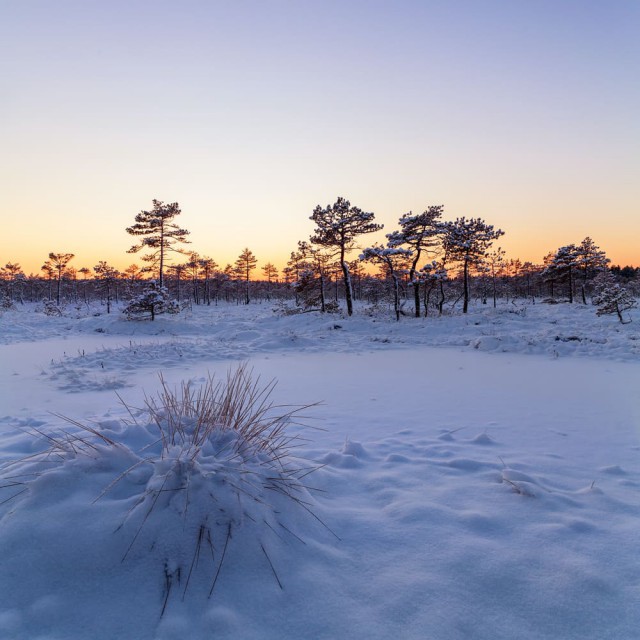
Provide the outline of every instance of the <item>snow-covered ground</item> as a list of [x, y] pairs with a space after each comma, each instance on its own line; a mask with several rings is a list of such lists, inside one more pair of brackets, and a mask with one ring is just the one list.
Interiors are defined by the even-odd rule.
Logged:
[[[74, 313], [54, 319], [24, 307], [0, 315], [0, 460], [25, 460], [4, 468], [0, 502], [0, 640], [225, 638], [242, 639], [322, 638], [483, 639], [637, 639], [640, 623], [640, 312], [625, 326], [582, 305], [506, 305], [474, 308], [470, 314], [394, 322], [390, 314], [359, 311], [354, 317], [274, 314], [268, 304], [201, 308], [152, 322], [127, 321], [120, 315]], [[204, 513], [213, 548], [197, 542], [200, 530], [186, 514], [199, 509], [196, 487], [188, 506], [183, 491], [147, 493], [161, 464], [143, 413], [134, 426], [127, 407], [140, 407], [160, 389], [159, 371], [170, 387], [189, 380], [196, 386], [212, 375], [222, 378], [243, 360], [264, 383], [275, 377], [274, 401], [285, 404], [322, 403], [306, 411], [308, 428], [291, 424], [289, 433], [300, 438], [296, 464], [319, 467], [304, 479], [299, 501], [274, 492], [229, 491], [230, 466], [212, 478], [211, 513]], [[93, 427], [119, 446], [90, 445], [85, 454], [27, 458], [47, 447], [46, 434], [78, 431], [60, 415]], [[113, 485], [113, 481], [147, 455], [153, 462], [138, 464]], [[231, 538], [225, 515], [236, 511]], [[157, 496], [152, 510], [136, 500]]]

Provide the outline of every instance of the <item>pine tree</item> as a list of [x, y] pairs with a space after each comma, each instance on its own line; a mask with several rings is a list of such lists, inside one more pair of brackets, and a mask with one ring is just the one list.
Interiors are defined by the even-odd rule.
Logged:
[[637, 308], [638, 305], [636, 300], [628, 290], [615, 281], [610, 272], [606, 271], [596, 277], [595, 282], [595, 294], [592, 301], [598, 307], [596, 313], [598, 316], [616, 313], [621, 324], [628, 324], [631, 320], [624, 321], [622, 312]]
[[198, 265], [200, 269], [200, 275], [203, 280], [203, 289], [204, 287], [203, 295], [207, 305], [211, 305], [211, 287], [210, 283], [213, 275], [218, 266], [216, 262], [212, 258], [205, 256], [198, 259]]
[[485, 258], [494, 240], [505, 234], [502, 230], [496, 229], [479, 218], [467, 220], [463, 217], [443, 225], [444, 236], [443, 243], [446, 255], [451, 259], [462, 263], [463, 269], [463, 313], [467, 313], [470, 294], [469, 282], [470, 274], [470, 267], [476, 265]]
[[394, 247], [383, 247], [379, 245], [375, 245], [364, 250], [360, 257], [361, 260], [375, 262], [381, 264], [386, 270], [393, 283], [394, 313], [398, 322], [400, 318], [400, 291], [399, 274], [406, 270], [407, 262], [411, 257], [413, 253], [411, 250]]
[[278, 270], [272, 263], [268, 262], [263, 266], [262, 271], [265, 278], [267, 282], [267, 299], [271, 299], [271, 293], [272, 283], [276, 282], [279, 275]]
[[356, 207], [352, 207], [349, 201], [339, 196], [335, 203], [324, 208], [319, 205], [315, 208], [310, 218], [317, 225], [310, 239], [311, 243], [334, 249], [339, 258], [344, 284], [348, 315], [351, 316], [353, 312], [353, 295], [349, 267], [345, 256], [354, 246], [354, 240], [359, 235], [374, 232], [381, 230], [384, 226], [373, 222], [374, 213], [364, 212]]
[[74, 256], [72, 253], [54, 253], [53, 252], [49, 253], [49, 260], [43, 265], [42, 270], [46, 272], [51, 272], [55, 274], [57, 282], [56, 304], [59, 306], [61, 301], [61, 284], [67, 265]]
[[433, 291], [437, 286], [440, 296], [436, 304], [440, 315], [442, 315], [445, 300], [444, 285], [448, 279], [448, 274], [443, 262], [439, 264], [435, 260], [425, 265], [420, 269], [419, 276], [424, 285], [423, 294], [423, 304], [425, 316], [427, 318], [430, 302], [430, 298]]
[[420, 316], [420, 279], [416, 277], [417, 267], [423, 252], [436, 245], [436, 237], [442, 233], [442, 224], [440, 220], [444, 209], [443, 205], [430, 206], [420, 214], [414, 215], [410, 212], [402, 216], [399, 220], [400, 229], [387, 235], [389, 248], [407, 245], [413, 251], [413, 257], [408, 275], [410, 283], [413, 287], [414, 297], [414, 310], [416, 318]]
[[110, 313], [112, 296], [112, 291], [120, 274], [115, 268], [111, 266], [105, 261], [101, 261], [94, 267], [94, 271], [97, 277], [100, 289], [104, 292], [107, 305], [107, 313]]
[[245, 282], [245, 304], [250, 304], [250, 277], [251, 271], [255, 269], [257, 264], [257, 260], [253, 253], [247, 248], [245, 248], [236, 261], [235, 266], [238, 273]]
[[579, 264], [578, 259], [578, 250], [575, 244], [569, 244], [561, 247], [552, 255], [543, 272], [543, 277], [553, 283], [558, 282], [567, 282], [568, 290], [569, 303], [573, 303], [574, 299], [574, 290], [575, 274]]
[[499, 247], [497, 249], [487, 255], [486, 260], [487, 269], [492, 283], [493, 307], [497, 308], [497, 278], [504, 265], [505, 251]]
[[[330, 278], [331, 255], [321, 247], [316, 248], [304, 241], [298, 241], [298, 252], [292, 252], [289, 264], [296, 272], [296, 285], [294, 289], [296, 296], [296, 305], [301, 298], [305, 307], [310, 308], [319, 306], [322, 313], [327, 311], [326, 291]], [[331, 306], [337, 308], [336, 303]]]
[[0, 268], [0, 278], [7, 283], [7, 297], [12, 301], [17, 298], [18, 298], [21, 304], [24, 304], [23, 293], [23, 288], [26, 278], [19, 263], [15, 263], [7, 262], [3, 268]]
[[141, 294], [134, 298], [129, 303], [122, 311], [131, 319], [149, 314], [152, 321], [155, 320], [155, 316], [164, 313], [174, 314], [179, 312], [179, 306], [175, 300], [171, 299], [168, 291], [165, 286], [161, 286], [156, 281], [152, 280], [146, 285]]
[[181, 211], [177, 202], [165, 204], [161, 201], [153, 199], [153, 209], [149, 211], [142, 211], [136, 215], [134, 225], [125, 229], [129, 234], [137, 236], [144, 236], [138, 244], [131, 247], [127, 253], [136, 253], [142, 249], [151, 251], [141, 259], [150, 263], [150, 269], [157, 268], [160, 288], [164, 285], [164, 269], [168, 251], [183, 252], [175, 247], [178, 243], [188, 243], [187, 236], [190, 232], [180, 227], [172, 221], [176, 216], [180, 215]]
[[577, 267], [582, 273], [581, 295], [583, 304], [587, 304], [586, 297], [586, 286], [589, 278], [606, 269], [610, 260], [606, 257], [606, 253], [597, 246], [590, 237], [587, 237], [576, 247]]

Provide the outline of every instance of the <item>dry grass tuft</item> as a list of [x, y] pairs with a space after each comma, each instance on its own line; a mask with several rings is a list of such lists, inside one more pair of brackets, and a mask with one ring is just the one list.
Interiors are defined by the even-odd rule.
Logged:
[[[105, 434], [99, 429], [65, 418], [77, 430], [33, 434], [49, 443], [47, 451], [11, 464], [4, 471], [22, 464], [32, 479], [79, 458], [101, 467], [113, 468], [114, 477], [102, 490], [94, 502], [111, 498], [120, 501], [128, 507], [114, 531], [127, 534], [121, 560], [135, 555], [139, 560], [151, 551], [163, 567], [161, 617], [178, 589], [184, 598], [193, 582], [211, 598], [236, 544], [245, 546], [236, 558], [253, 557], [282, 590], [282, 574], [277, 570], [272, 551], [275, 544], [305, 544], [304, 535], [298, 530], [298, 515], [309, 516], [330, 531], [313, 511], [306, 477], [318, 467], [293, 456], [293, 449], [301, 445], [301, 437], [287, 432], [292, 425], [305, 426], [305, 411], [315, 405], [275, 405], [271, 398], [276, 382], [263, 383], [243, 364], [219, 380], [211, 375], [201, 387], [188, 382], [172, 389], [160, 375], [161, 388], [157, 396], [145, 396], [144, 407], [137, 409], [123, 403], [132, 419], [121, 434]], [[29, 489], [30, 477], [10, 480], [6, 474], [4, 478], [17, 497]], [[146, 437], [145, 444], [133, 452], [129, 444], [133, 431]]]
[[218, 381], [211, 375], [203, 386], [196, 388], [189, 382], [183, 382], [177, 390], [171, 389], [160, 374], [161, 390], [157, 397], [145, 397], [146, 409], [157, 426], [162, 443], [163, 456], [176, 456], [175, 446], [179, 448], [179, 456], [192, 460], [197, 458], [205, 444], [225, 433], [232, 433], [238, 437], [234, 439], [234, 453], [241, 454], [241, 448], [247, 448], [254, 453], [267, 452], [273, 461], [281, 460], [288, 455], [297, 438], [286, 434], [285, 429], [289, 424], [301, 424], [302, 412], [315, 405], [293, 406], [274, 405], [270, 398], [276, 385], [275, 379], [262, 386], [259, 376], [255, 378], [243, 363], [234, 371], [229, 371], [225, 381]]

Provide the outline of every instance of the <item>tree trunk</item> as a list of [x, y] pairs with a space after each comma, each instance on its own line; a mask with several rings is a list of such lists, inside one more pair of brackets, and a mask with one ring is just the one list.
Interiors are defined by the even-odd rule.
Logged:
[[159, 284], [162, 288], [164, 280], [163, 276], [164, 264], [164, 224], [162, 222], [160, 232], [160, 253], [159, 276]]
[[468, 268], [468, 260], [466, 257], [464, 261], [463, 274], [463, 312], [465, 315], [468, 311], [469, 295]]
[[435, 285], [432, 283], [428, 286], [425, 282], [423, 298], [424, 310], [424, 317], [428, 317], [428, 310], [431, 294], [433, 290]]
[[568, 275], [569, 289], [569, 303], [573, 303], [574, 299], [573, 292], [573, 276], [572, 269], [573, 268], [569, 267]]
[[321, 313], [325, 313], [326, 309], [325, 296], [325, 285], [324, 274], [321, 270], [320, 275], [320, 293]]
[[445, 300], [444, 288], [444, 284], [441, 280], [440, 285], [440, 299], [438, 303], [439, 316], [442, 316], [443, 312], [443, 307]]
[[493, 304], [494, 310], [497, 306], [497, 290], [495, 274], [492, 278], [493, 282]]
[[353, 313], [352, 290], [351, 283], [351, 279], [350, 275], [349, 268], [345, 260], [344, 247], [341, 247], [341, 265], [342, 269], [345, 288], [345, 292], [347, 308], [347, 312], [350, 317]]
[[60, 306], [61, 294], [61, 272], [59, 272], [57, 282], [57, 296], [56, 301], [57, 299], [57, 305]]
[[394, 309], [396, 317], [396, 321], [400, 321], [400, 305], [399, 284], [399, 280], [396, 274], [393, 272], [392, 277], [394, 285]]

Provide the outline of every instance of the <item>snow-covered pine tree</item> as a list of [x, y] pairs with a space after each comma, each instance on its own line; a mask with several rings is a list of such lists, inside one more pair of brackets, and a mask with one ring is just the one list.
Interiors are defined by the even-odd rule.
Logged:
[[[298, 241], [298, 251], [291, 253], [290, 267], [294, 270], [296, 276], [293, 288], [296, 296], [296, 304], [302, 304], [306, 309], [319, 308], [322, 313], [327, 312], [327, 287], [330, 281], [331, 264], [332, 260], [331, 255], [321, 247], [315, 248], [305, 241]], [[331, 308], [332, 312], [337, 309], [337, 304], [332, 303]]]
[[141, 293], [130, 301], [123, 311], [129, 319], [137, 318], [149, 314], [151, 320], [154, 321], [156, 315], [166, 313], [173, 314], [178, 313], [180, 309], [178, 303], [170, 297], [169, 293], [166, 287], [162, 286], [154, 280], [150, 280], [146, 285]]
[[417, 267], [422, 255], [423, 251], [427, 251], [438, 244], [437, 238], [442, 232], [442, 224], [440, 220], [444, 209], [443, 205], [430, 206], [422, 213], [415, 215], [410, 212], [403, 215], [399, 220], [400, 229], [386, 235], [389, 248], [407, 245], [413, 252], [413, 258], [409, 270], [409, 281], [413, 288], [415, 317], [420, 317], [420, 278], [416, 277]]
[[549, 261], [543, 272], [543, 276], [547, 281], [556, 282], [567, 282], [568, 290], [569, 303], [573, 303], [574, 299], [574, 291], [575, 273], [579, 266], [578, 257], [578, 250], [575, 244], [570, 244], [559, 248]]
[[148, 254], [142, 257], [143, 261], [151, 263], [149, 269], [158, 268], [159, 287], [164, 286], [164, 268], [168, 251], [183, 252], [175, 246], [179, 243], [188, 243], [187, 236], [190, 232], [174, 223], [173, 219], [181, 213], [178, 203], [165, 204], [161, 201], [153, 199], [153, 209], [149, 211], [143, 210], [135, 216], [135, 224], [125, 229], [130, 235], [143, 236], [139, 244], [132, 246], [127, 253], [136, 253], [142, 249], [149, 250]]
[[385, 269], [393, 284], [394, 313], [398, 322], [400, 318], [400, 285], [399, 276], [402, 272], [408, 273], [407, 264], [413, 254], [413, 250], [396, 247], [385, 247], [378, 245], [366, 248], [360, 256], [360, 260], [374, 262], [382, 265]]
[[424, 284], [423, 293], [423, 304], [425, 317], [427, 318], [431, 295], [434, 289], [438, 288], [440, 295], [436, 305], [441, 316], [445, 300], [444, 285], [448, 279], [447, 271], [443, 263], [437, 263], [435, 260], [430, 263], [428, 263], [421, 268], [418, 276]]
[[477, 264], [485, 258], [494, 240], [505, 234], [502, 230], [496, 229], [479, 218], [467, 219], [463, 217], [443, 224], [443, 247], [446, 255], [451, 260], [461, 262], [463, 267], [463, 313], [467, 313], [470, 294], [469, 282], [470, 274], [470, 267]]
[[622, 312], [637, 308], [637, 301], [629, 291], [618, 283], [609, 271], [604, 271], [595, 278], [594, 282], [595, 290], [592, 302], [598, 307], [596, 312], [597, 316], [612, 314], [616, 313], [621, 324], [627, 324], [631, 322], [631, 319], [625, 321], [622, 315]]
[[353, 315], [353, 294], [349, 268], [346, 259], [346, 254], [354, 248], [354, 240], [359, 235], [374, 232], [382, 229], [383, 225], [373, 222], [374, 214], [352, 206], [348, 200], [338, 197], [335, 203], [324, 208], [319, 205], [315, 208], [310, 218], [317, 225], [310, 239], [311, 243], [334, 250], [339, 257], [344, 283], [348, 316]]
[[597, 246], [590, 237], [587, 237], [576, 247], [577, 267], [582, 273], [581, 295], [583, 304], [587, 304], [586, 297], [586, 288], [588, 279], [593, 277], [605, 269], [610, 261], [606, 256], [606, 253]]

